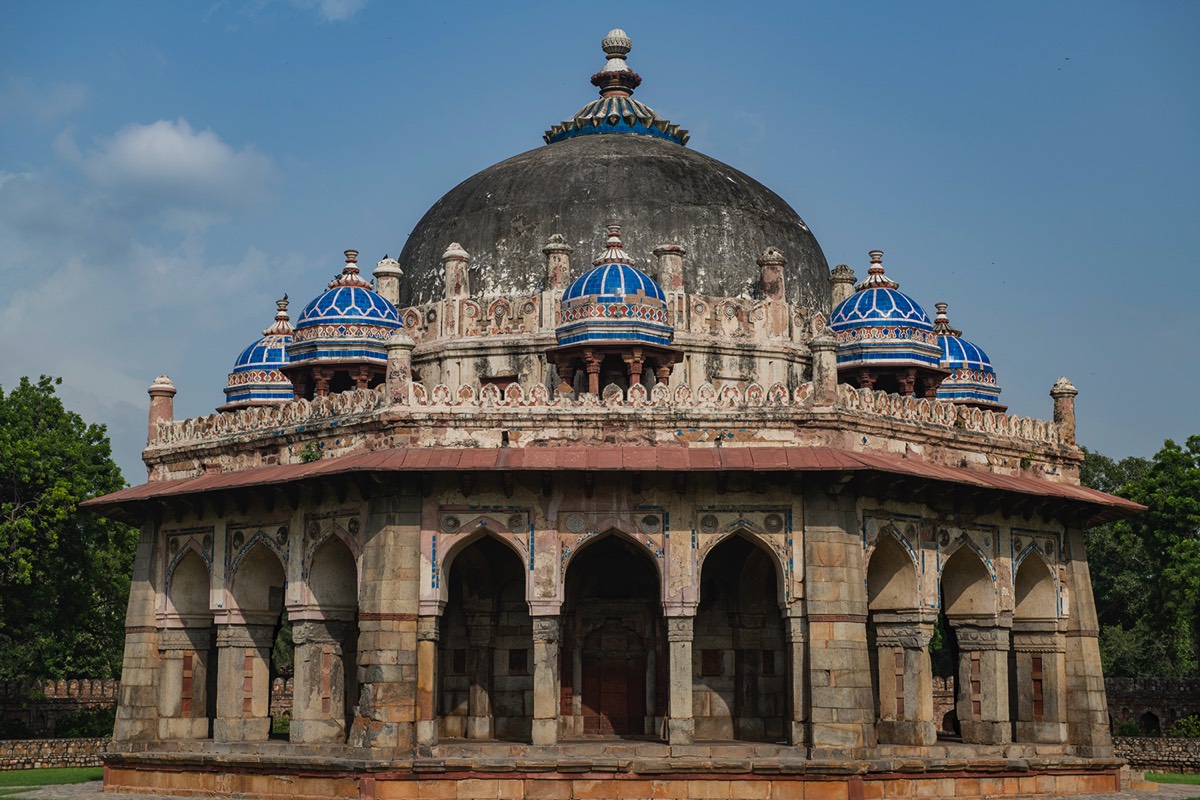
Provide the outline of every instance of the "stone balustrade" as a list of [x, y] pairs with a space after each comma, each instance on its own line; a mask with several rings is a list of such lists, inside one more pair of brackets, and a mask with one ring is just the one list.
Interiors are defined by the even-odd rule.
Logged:
[[[626, 391], [611, 383], [598, 395], [583, 393], [577, 397], [553, 394], [541, 383], [526, 388], [514, 383], [502, 389], [494, 385], [461, 385], [456, 390], [442, 383], [430, 388], [414, 382], [408, 408], [432, 411], [460, 409], [525, 409], [550, 408], [566, 411], [625, 407], [678, 410], [695, 409], [812, 408], [814, 391], [811, 382], [792, 387], [777, 383], [767, 387], [753, 381], [743, 387], [731, 382], [718, 387], [707, 382], [697, 387], [684, 383], [672, 386], [660, 384], [651, 389], [636, 384]], [[372, 390], [360, 389], [308, 400], [295, 400], [281, 405], [251, 407], [189, 419], [157, 421], [153, 444], [168, 445], [224, 438], [233, 435], [297, 426], [320, 420], [367, 418], [383, 410], [406, 407], [391, 405], [383, 387]], [[952, 403], [855, 388], [844, 384], [837, 386], [837, 408], [852, 413], [1053, 445], [1060, 444], [1058, 426], [1053, 422], [959, 406]]]

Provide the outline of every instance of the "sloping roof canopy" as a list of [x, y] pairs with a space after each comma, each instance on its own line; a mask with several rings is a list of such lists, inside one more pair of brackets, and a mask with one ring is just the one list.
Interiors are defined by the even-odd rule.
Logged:
[[151, 501], [190, 500], [207, 493], [287, 485], [294, 482], [357, 475], [483, 471], [778, 472], [840, 473], [848, 479], [880, 477], [907, 478], [996, 493], [1076, 508], [1091, 525], [1130, 516], [1146, 509], [1137, 503], [1091, 489], [1035, 478], [1003, 475], [934, 464], [900, 456], [858, 452], [829, 447], [775, 446], [748, 447], [612, 446], [573, 446], [537, 448], [474, 448], [402, 447], [324, 459], [309, 463], [263, 467], [234, 472], [214, 473], [192, 478], [151, 482], [86, 501], [82, 507], [124, 520], [137, 520], [142, 514], [138, 507]]

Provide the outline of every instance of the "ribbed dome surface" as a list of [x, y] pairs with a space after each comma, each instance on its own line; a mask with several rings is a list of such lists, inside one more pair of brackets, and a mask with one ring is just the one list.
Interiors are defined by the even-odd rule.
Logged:
[[840, 303], [831, 316], [830, 323], [835, 331], [855, 327], [874, 326], [886, 323], [900, 323], [932, 332], [933, 325], [925, 311], [910, 297], [897, 289], [885, 288], [869, 288], [855, 293]]
[[405, 274], [401, 291], [401, 306], [427, 302], [441, 296], [443, 289], [441, 256], [450, 242], [459, 242], [471, 255], [470, 275], [472, 295], [537, 293], [545, 283], [545, 259], [542, 250], [551, 235], [559, 232], [575, 250], [571, 260], [578, 274], [603, 248], [597, 233], [606, 220], [617, 219], [625, 224], [624, 244], [635, 266], [654, 277], [658, 270], [652, 250], [662, 243], [678, 243], [688, 250], [684, 265], [687, 292], [733, 297], [754, 292], [761, 271], [755, 260], [769, 245], [779, 248], [787, 259], [785, 286], [787, 300], [824, 312], [829, 309], [828, 266], [818, 243], [798, 214], [774, 192], [738, 170], [673, 142], [634, 133], [608, 133], [575, 137], [520, 154], [476, 174], [450, 191], [425, 214], [409, 237], [399, 260]]

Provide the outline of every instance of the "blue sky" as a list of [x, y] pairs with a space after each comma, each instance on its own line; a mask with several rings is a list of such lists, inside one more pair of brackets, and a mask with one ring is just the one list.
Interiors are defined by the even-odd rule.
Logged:
[[175, 379], [177, 416], [206, 414], [219, 404], [232, 359], [272, 320], [274, 299], [287, 291], [299, 308], [341, 267], [341, 250], [357, 247], [368, 264], [399, 251], [415, 222], [446, 190], [485, 166], [541, 144], [541, 133], [595, 96], [587, 78], [604, 63], [598, 42], [611, 27], [623, 27], [635, 41], [629, 64], [645, 78], [637, 97], [692, 132], [690, 146], [753, 175], [791, 203], [814, 231], [831, 264], [846, 262], [863, 276], [869, 249], [883, 248], [889, 275], [927, 308], [945, 299], [953, 323], [993, 356], [1011, 412], [1047, 418], [1053, 380], [1065, 373], [1079, 386], [1080, 440], [1108, 455], [1152, 455], [1165, 439], [1197, 434], [1200, 280], [1193, 232], [1200, 209], [1200, 4], [1190, 2], [826, 3], [445, 3], [434, 6], [372, 0], [258, 0], [254, 2], [0, 2], [0, 387], [39, 372], [62, 376], [65, 401], [88, 419], [107, 423], [126, 479], [140, 484], [148, 383], [161, 372]]

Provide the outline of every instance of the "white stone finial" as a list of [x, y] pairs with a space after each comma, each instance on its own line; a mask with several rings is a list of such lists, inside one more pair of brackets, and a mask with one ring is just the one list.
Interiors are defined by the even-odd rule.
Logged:
[[283, 297], [276, 301], [277, 310], [273, 324], [267, 327], [263, 332], [263, 336], [276, 335], [285, 335], [293, 333], [294, 329], [290, 322], [290, 317], [288, 313], [288, 308], [289, 302], [288, 295], [285, 293]]
[[608, 58], [604, 71], [621, 71], [630, 69], [625, 62], [626, 58], [632, 47], [632, 41], [624, 31], [618, 28], [614, 28], [602, 39], [602, 47]]
[[470, 257], [467, 251], [458, 242], [452, 242], [442, 256], [442, 261], [451, 260], [456, 260], [469, 261]]
[[1050, 393], [1052, 397], [1056, 398], [1063, 397], [1074, 397], [1078, 395], [1078, 390], [1066, 376], [1061, 376], [1054, 384]]
[[166, 374], [161, 374], [155, 378], [148, 390], [151, 395], [159, 394], [166, 395], [172, 395], [176, 394], [177, 390], [172, 381]]

